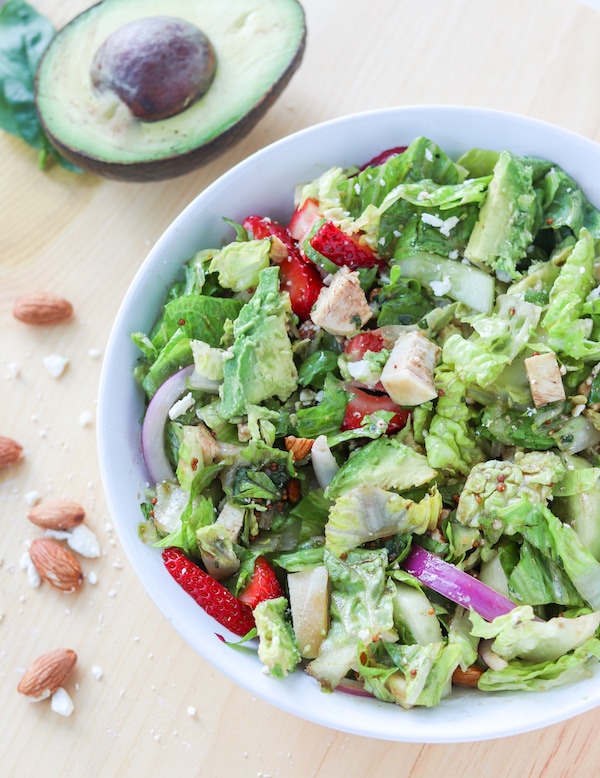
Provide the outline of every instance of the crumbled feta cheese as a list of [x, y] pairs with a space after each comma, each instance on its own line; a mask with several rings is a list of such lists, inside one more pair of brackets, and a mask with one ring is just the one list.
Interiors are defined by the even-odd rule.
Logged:
[[74, 710], [74, 705], [68, 693], [63, 687], [59, 687], [52, 695], [51, 702], [51, 709], [58, 714], [66, 717], [71, 715]]
[[36, 568], [31, 559], [29, 551], [23, 552], [19, 561], [19, 566], [21, 570], [26, 571], [29, 584], [33, 588], [39, 588], [41, 584], [41, 578]]
[[69, 547], [81, 555], [88, 558], [95, 558], [99, 557], [101, 553], [98, 539], [91, 529], [84, 524], [81, 524], [69, 530], [53, 530], [49, 529], [45, 531], [46, 536], [52, 537], [58, 540], [66, 540]]
[[433, 292], [436, 296], [441, 297], [449, 292], [452, 287], [452, 284], [448, 275], [445, 275], [442, 280], [434, 281], [430, 282], [430, 286]]
[[33, 506], [37, 504], [40, 500], [40, 496], [38, 492], [34, 490], [30, 490], [24, 494], [24, 498], [29, 506]]
[[444, 224], [440, 231], [444, 236], [448, 237], [451, 231], [459, 222], [459, 217], [453, 216], [444, 220]]
[[315, 394], [314, 390], [305, 388], [300, 391], [299, 396], [299, 400], [302, 405], [310, 405], [314, 402]]
[[95, 680], [100, 680], [103, 676], [103, 670], [100, 666], [96, 665], [92, 665], [91, 671], [92, 675]]
[[54, 378], [58, 378], [62, 376], [69, 362], [68, 358], [57, 354], [52, 354], [43, 358], [43, 363], [50, 375]]
[[29, 584], [33, 588], [39, 588], [41, 584], [41, 578], [34, 564], [32, 562], [27, 568], [27, 576]]
[[374, 370], [373, 364], [366, 360], [362, 359], [354, 362], [347, 362], [347, 368], [348, 372], [353, 379], [361, 382], [368, 386], [375, 386], [379, 380], [381, 371], [379, 370]]
[[443, 226], [444, 220], [437, 216], [426, 212], [421, 215], [422, 222], [428, 225], [439, 229]]
[[81, 427], [88, 427], [91, 423], [93, 418], [92, 414], [88, 411], [83, 411], [79, 417], [79, 423]]
[[459, 255], [459, 253], [457, 249], [454, 249], [449, 252], [448, 257], [451, 259], [458, 259]]
[[189, 393], [174, 403], [174, 404], [169, 411], [169, 418], [173, 420], [184, 414], [194, 405], [195, 401], [191, 392]]
[[89, 354], [90, 358], [95, 359], [99, 358], [101, 356], [101, 352], [99, 349], [95, 348], [90, 348], [88, 351], [88, 356]]
[[499, 281], [506, 283], [511, 283], [512, 279], [509, 273], [500, 269], [496, 269], [496, 276]]
[[91, 571], [88, 575], [88, 582], [92, 585], [93, 585], [97, 584], [98, 580], [97, 574], [93, 571]]
[[67, 543], [74, 551], [87, 558], [96, 558], [100, 556], [100, 548], [98, 540], [96, 536], [90, 528], [84, 524], [80, 524], [69, 531], [71, 536], [67, 538]]
[[193, 717], [194, 716], [196, 715], [196, 711], [195, 707], [191, 706], [188, 706], [187, 711], [188, 715]]
[[439, 229], [440, 233], [446, 237], [449, 237], [451, 230], [459, 223], [459, 218], [455, 216], [450, 217], [444, 220], [433, 214], [427, 213], [423, 213], [421, 219], [424, 223], [435, 228]]
[[16, 378], [20, 375], [20, 369], [17, 363], [10, 361], [7, 366], [7, 378], [11, 379]]

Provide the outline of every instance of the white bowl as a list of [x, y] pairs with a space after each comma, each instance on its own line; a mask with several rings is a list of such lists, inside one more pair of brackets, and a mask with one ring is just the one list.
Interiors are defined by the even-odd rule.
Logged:
[[562, 721], [600, 705], [600, 668], [587, 680], [545, 692], [519, 693], [485, 693], [474, 690], [457, 691], [437, 708], [404, 710], [394, 705], [342, 693], [322, 694], [316, 681], [300, 670], [283, 681], [264, 675], [257, 657], [227, 648], [214, 634], [224, 630], [208, 617], [165, 571], [159, 551], [144, 545], [137, 537], [139, 504], [148, 481], [139, 443], [144, 399], [131, 374], [139, 354], [129, 338], [133, 331], [149, 331], [170, 286], [186, 260], [200, 248], [218, 246], [234, 237], [222, 217], [240, 221], [250, 212], [286, 219], [291, 213], [295, 185], [314, 178], [333, 165], [348, 166], [364, 162], [385, 148], [405, 144], [424, 134], [453, 156], [475, 146], [541, 157], [558, 163], [579, 183], [595, 205], [600, 206], [600, 147], [587, 139], [539, 121], [492, 110], [446, 106], [421, 106], [386, 109], [333, 120], [286, 137], [247, 158], [198, 195], [165, 232], [140, 268], [122, 304], [107, 346], [99, 390], [98, 431], [101, 474], [111, 516], [130, 562], [150, 597], [179, 633], [205, 659], [251, 693], [299, 717], [345, 732], [393, 741], [444, 743], [491, 739], [522, 733]]

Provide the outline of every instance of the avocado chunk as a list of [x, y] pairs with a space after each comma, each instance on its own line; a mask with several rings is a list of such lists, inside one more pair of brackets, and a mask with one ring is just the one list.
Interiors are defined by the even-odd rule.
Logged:
[[537, 203], [532, 181], [532, 169], [523, 158], [517, 156], [507, 151], [500, 153], [486, 197], [480, 210], [479, 218], [474, 227], [465, 250], [465, 257], [477, 265], [489, 267], [505, 276], [504, 280], [520, 278], [521, 274], [517, 269], [518, 262], [526, 256], [526, 251], [533, 238], [533, 228], [537, 213]]
[[276, 397], [284, 403], [298, 387], [298, 377], [287, 327], [288, 318], [291, 314], [289, 294], [279, 292], [279, 267], [273, 266], [262, 270], [259, 275], [259, 282], [255, 294], [243, 308], [233, 324], [234, 341], [224, 358], [223, 369], [223, 383], [220, 388], [221, 406], [220, 411], [221, 417], [228, 420], [248, 414], [252, 405], [258, 405], [270, 398]]
[[36, 105], [43, 129], [61, 154], [79, 167], [108, 178], [127, 181], [156, 181], [184, 174], [212, 160], [244, 137], [277, 99], [301, 63], [305, 48], [306, 28], [304, 12], [297, 0], [232, 0], [225, 6], [212, 0], [170, 0], [103, 0], [75, 18], [57, 33], [41, 58], [36, 77]]

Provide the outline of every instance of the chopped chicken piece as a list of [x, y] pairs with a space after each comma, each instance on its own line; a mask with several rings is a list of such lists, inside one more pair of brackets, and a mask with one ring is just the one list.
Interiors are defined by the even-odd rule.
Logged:
[[311, 318], [314, 323], [331, 334], [342, 336], [352, 336], [371, 318], [372, 313], [360, 284], [358, 273], [343, 266], [335, 273], [329, 286], [324, 286], [321, 291], [311, 314]]
[[524, 360], [525, 367], [535, 408], [542, 407], [553, 402], [564, 401], [566, 397], [559, 365], [555, 353], [550, 352], [542, 354], [535, 355]]
[[329, 579], [327, 569], [323, 564], [314, 568], [288, 574], [289, 598], [293, 625], [300, 653], [304, 658], [315, 658], [318, 654], [320, 646], [329, 628]]
[[245, 512], [243, 508], [240, 508], [226, 501], [215, 522], [221, 524], [232, 542], [237, 543], [239, 535], [242, 529], [244, 522]]
[[433, 399], [437, 397], [437, 392], [433, 380], [433, 369], [442, 350], [418, 331], [411, 331], [400, 335], [397, 339], [381, 374], [381, 383], [393, 401], [400, 405], [407, 406], [414, 406]]

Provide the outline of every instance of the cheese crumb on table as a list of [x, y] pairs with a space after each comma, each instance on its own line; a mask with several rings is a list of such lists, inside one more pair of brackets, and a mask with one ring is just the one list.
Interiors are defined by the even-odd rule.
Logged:
[[52, 694], [51, 701], [51, 709], [58, 714], [66, 717], [71, 715], [74, 710], [74, 705], [71, 698], [66, 690], [62, 687], [60, 687]]
[[43, 363], [50, 375], [54, 378], [58, 378], [62, 376], [69, 362], [68, 358], [65, 357], [58, 354], [52, 354], [43, 358]]

